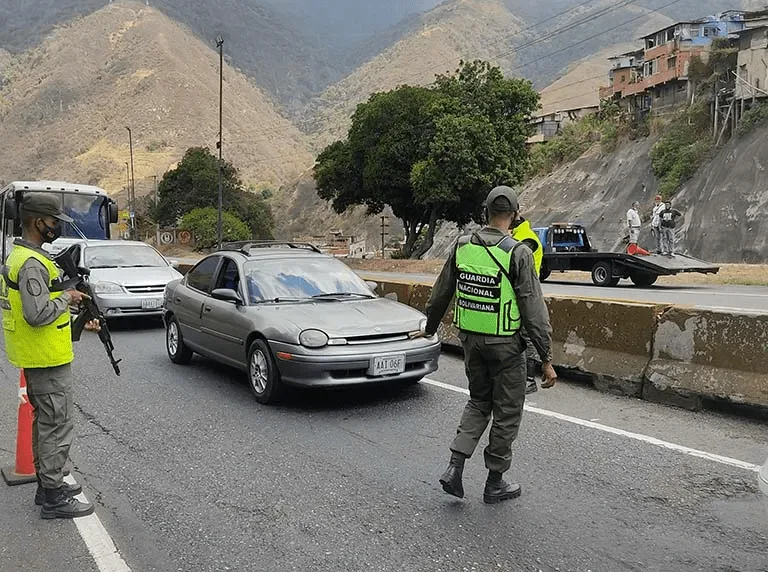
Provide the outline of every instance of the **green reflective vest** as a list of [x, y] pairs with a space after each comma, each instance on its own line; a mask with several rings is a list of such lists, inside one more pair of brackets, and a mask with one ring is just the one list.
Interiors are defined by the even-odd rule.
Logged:
[[[18, 287], [18, 274], [24, 263], [30, 258], [34, 258], [45, 266], [49, 275], [49, 290], [60, 275], [59, 269], [52, 260], [40, 253], [20, 245], [15, 245], [6, 262], [6, 268], [0, 277], [0, 306], [2, 306], [2, 321], [5, 340], [5, 346], [9, 361], [18, 368], [49, 368], [71, 363], [74, 357], [71, 335], [71, 319], [69, 311], [66, 311], [52, 323], [45, 326], [33, 327], [24, 319], [21, 296]], [[50, 299], [57, 299], [62, 292], [50, 292]]]
[[535, 242], [535, 248], [532, 252], [537, 276], [540, 275], [543, 258], [543, 247], [536, 232], [531, 227], [530, 222], [526, 220], [513, 229], [512, 236], [515, 240], [521, 242], [529, 240]]
[[472, 244], [469, 236], [460, 240], [456, 253], [457, 280], [456, 299], [454, 311], [454, 322], [459, 331], [496, 336], [512, 336], [520, 330], [521, 320], [517, 302], [512, 285], [488, 253], [489, 250], [502, 267], [509, 272], [513, 248], [517, 243], [509, 237], [501, 238], [497, 244], [488, 246], [488, 250], [478, 244]]

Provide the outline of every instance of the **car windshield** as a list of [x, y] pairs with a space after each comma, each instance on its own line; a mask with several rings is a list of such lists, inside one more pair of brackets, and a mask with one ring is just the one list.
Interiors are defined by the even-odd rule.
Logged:
[[246, 262], [244, 269], [250, 303], [284, 299], [286, 301], [310, 299], [326, 295], [337, 295], [341, 298], [346, 297], [355, 298], [372, 296], [371, 292], [363, 280], [341, 262], [331, 258], [317, 257], [318, 258], [257, 260]]
[[147, 267], [167, 267], [168, 265], [164, 258], [150, 246], [144, 246], [125, 244], [117, 244], [106, 246], [92, 246], [86, 247], [84, 255], [85, 266], [91, 269], [104, 268]]

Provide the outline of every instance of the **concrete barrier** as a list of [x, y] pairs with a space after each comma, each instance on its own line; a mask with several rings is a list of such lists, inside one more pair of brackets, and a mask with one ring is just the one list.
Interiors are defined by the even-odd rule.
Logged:
[[768, 316], [753, 316], [680, 308], [671, 308], [660, 316], [654, 337], [652, 359], [647, 369], [643, 395], [645, 399], [668, 402], [694, 409], [702, 408], [703, 400], [712, 399], [768, 407]]
[[[721, 400], [768, 409], [768, 316], [739, 315], [655, 304], [554, 296], [546, 298], [553, 330], [554, 364], [562, 376], [589, 380], [598, 390], [694, 409], [702, 408], [707, 400]], [[399, 301], [424, 311], [432, 287], [423, 284], [379, 281], [379, 293], [397, 292]], [[438, 333], [446, 346], [461, 347], [449, 308]]]
[[641, 397], [645, 371], [650, 359], [656, 322], [664, 307], [660, 305], [559, 297], [548, 297], [547, 301], [553, 333], [553, 345], [554, 363], [562, 370], [568, 370], [590, 380], [596, 388], [603, 391], [637, 397]]

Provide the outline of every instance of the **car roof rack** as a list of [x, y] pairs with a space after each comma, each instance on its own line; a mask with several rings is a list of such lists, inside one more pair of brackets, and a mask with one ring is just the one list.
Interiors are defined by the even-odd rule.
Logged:
[[300, 249], [309, 250], [316, 253], [323, 253], [315, 244], [303, 242], [267, 240], [259, 241], [240, 241], [223, 243], [220, 250], [223, 251], [237, 251], [246, 255], [250, 255], [253, 249], [277, 247], [286, 247], [294, 249]]

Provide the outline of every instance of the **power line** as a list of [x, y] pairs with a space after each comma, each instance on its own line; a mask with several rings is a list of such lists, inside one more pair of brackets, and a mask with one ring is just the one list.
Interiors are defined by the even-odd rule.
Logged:
[[510, 71], [515, 71], [526, 67], [533, 63], [537, 62], [582, 44], [623, 27], [635, 21], [645, 18], [650, 14], [671, 6], [680, 2], [682, 0], [673, 0], [666, 4], [648, 12], [625, 21], [620, 24], [588, 37], [582, 40], [550, 53], [533, 59], [513, 67]]
[[578, 9], [599, 0], [587, 0], [580, 4], [564, 11], [558, 13], [550, 17], [540, 21], [534, 24], [527, 28], [529, 30], [536, 28], [550, 21], [554, 20], [571, 12], [578, 10]]
[[500, 54], [495, 57], [505, 57], [513, 54], [519, 51], [548, 40], [565, 32], [570, 31], [588, 22], [593, 21], [597, 18], [611, 12], [634, 3], [639, 0], [619, 0], [616, 4], [607, 7], [597, 12], [590, 13], [580, 19], [565, 25], [530, 41]]
[[587, 96], [589, 94], [583, 93], [579, 94], [562, 99], [552, 102], [547, 103], [548, 108], [549, 107], [554, 106], [559, 104], [562, 103], [576, 99], [583, 98]]
[[548, 88], [545, 88], [548, 94], [576, 85], [582, 84], [592, 80], [601, 78], [605, 78], [606, 74], [602, 73], [597, 75], [593, 76], [562, 85], [552, 89]]

